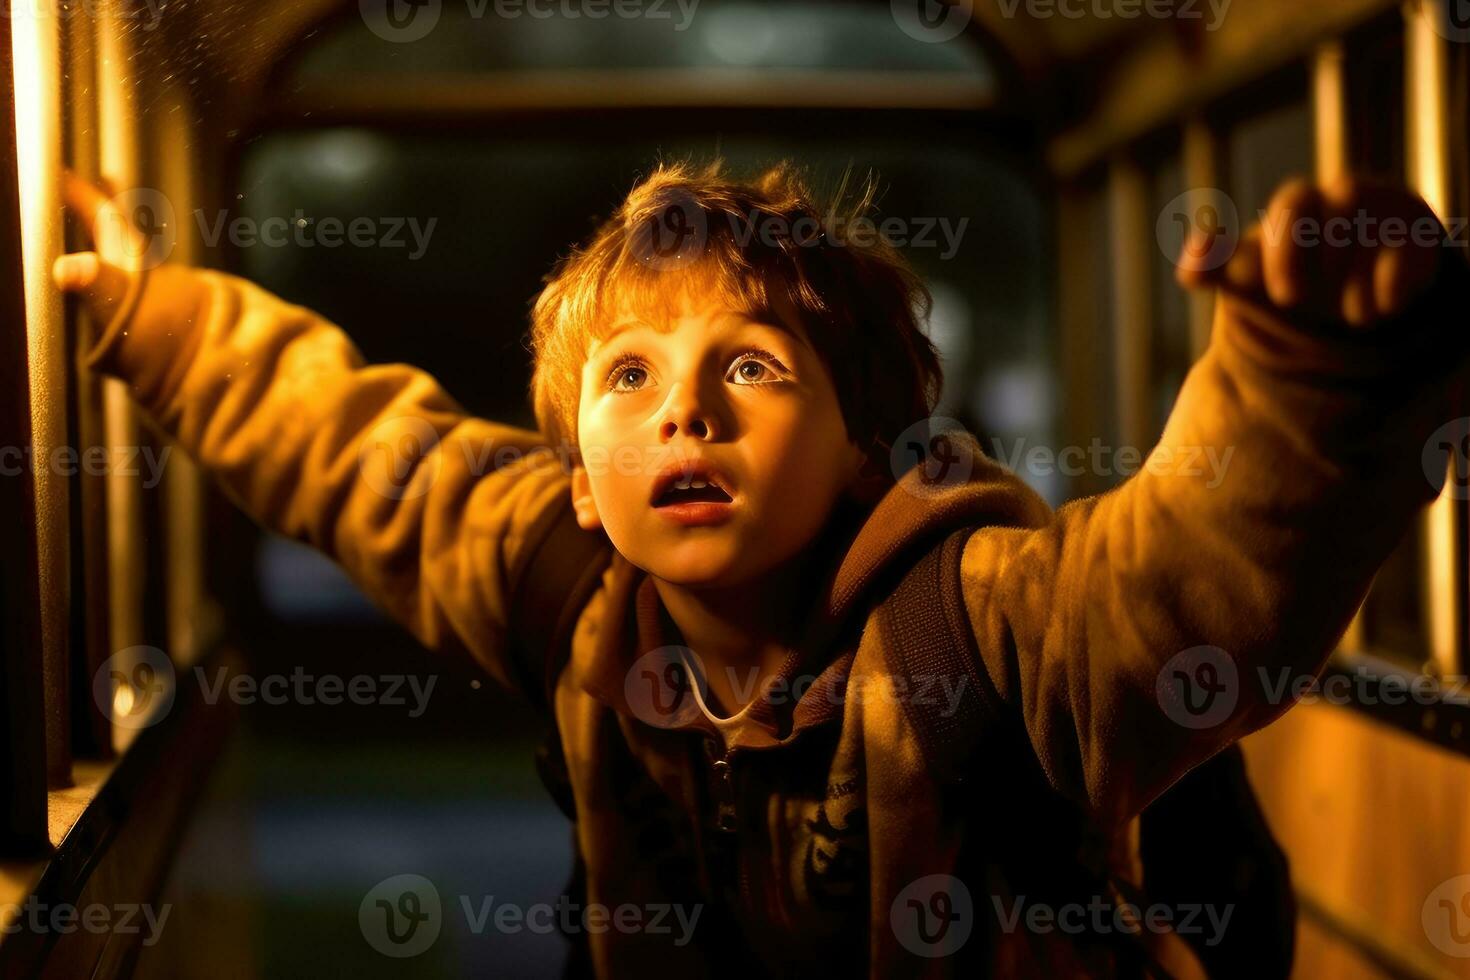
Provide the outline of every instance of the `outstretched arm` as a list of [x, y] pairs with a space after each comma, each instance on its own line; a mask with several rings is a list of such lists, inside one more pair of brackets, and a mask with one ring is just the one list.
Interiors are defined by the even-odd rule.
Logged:
[[[471, 655], [503, 685], [522, 687], [508, 656], [511, 590], [521, 559], [571, 498], [565, 467], [537, 433], [471, 417], [426, 373], [405, 364], [368, 365], [345, 332], [316, 314], [229, 274], [165, 265], [136, 273], [91, 252], [61, 257], [53, 273], [60, 288], [82, 295], [98, 328], [86, 353], [89, 367], [125, 381], [133, 397], [163, 431], [195, 458], [233, 501], [264, 527], [316, 547], [341, 564], [368, 596], [431, 650]], [[100, 191], [74, 179], [68, 186], [68, 203], [91, 223], [98, 249], [117, 248], [105, 228], [122, 226]]]
[[[962, 562], [967, 604], [989, 674], [1006, 705], [1014, 708], [1051, 783], [1108, 823], [1128, 820], [1190, 768], [1290, 707], [1279, 680], [1314, 676], [1341, 637], [1379, 567], [1438, 489], [1423, 458], [1432, 433], [1464, 411], [1457, 390], [1466, 377], [1470, 275], [1423, 202], [1404, 192], [1344, 183], [1324, 191], [1303, 183], [1284, 188], [1223, 270], [1182, 270], [1181, 283], [1220, 290], [1211, 346], [1188, 375], [1161, 440], [1140, 471], [1112, 492], [1068, 503], [1041, 529], [986, 528], [970, 537]], [[1370, 214], [1387, 242], [1390, 218], [1431, 233], [1397, 248], [1364, 240], [1338, 245], [1308, 244], [1333, 218]]]

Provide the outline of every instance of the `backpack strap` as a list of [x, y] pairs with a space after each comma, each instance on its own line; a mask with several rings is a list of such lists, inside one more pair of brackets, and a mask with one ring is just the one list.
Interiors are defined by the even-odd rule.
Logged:
[[878, 611], [886, 632], [888, 665], [896, 675], [915, 680], [942, 680], [950, 686], [946, 694], [959, 690], [955, 711], [939, 710], [934, 698], [910, 698], [903, 702], [934, 776], [941, 783], [963, 782], [968, 762], [981, 737], [1001, 716], [1001, 699], [985, 669], [965, 605], [960, 569], [965, 543], [977, 527], [969, 525], [950, 532], [913, 565]]
[[[1248, 968], [1267, 977], [1287, 977], [1292, 966], [1296, 909], [1286, 857], [1273, 836], [1249, 782], [1239, 745], [1231, 745], [1181, 778], [1142, 813], [1140, 823], [1140, 855], [1144, 877], [1141, 891], [1106, 867], [1105, 841], [1090, 839], [1091, 827], [1084, 821], [1073, 828], [1065, 816], [1071, 807], [1057, 807], [1055, 825], [1046, 822], [1044, 805], [1029, 818], [1062, 837], [1075, 831], [1082, 835], [1075, 870], [1059, 866], [1046, 873], [1060, 890], [1095, 876], [1120, 899], [1141, 906], [1161, 900], [1176, 907], [1212, 905], [1234, 911], [1231, 929], [1210, 948], [1199, 934], [1147, 937], [1151, 942], [1119, 941], [1116, 950], [1123, 957], [1141, 957], [1156, 975], [1167, 976], [1163, 963], [1191, 958], [1211, 976], [1233, 976]], [[1033, 782], [1034, 773], [1011, 755], [1030, 749], [1007, 724], [1001, 700], [985, 669], [964, 602], [961, 563], [965, 543], [975, 527], [956, 529], [920, 558], [880, 607], [890, 669], [911, 680], [930, 675], [964, 680], [965, 689], [953, 715], [906, 698], [904, 707], [938, 785], [960, 790], [982, 739], [994, 746], [991, 771], [1043, 795], [1047, 788]], [[1199, 840], [1210, 840], [1211, 847], [1200, 849]]]

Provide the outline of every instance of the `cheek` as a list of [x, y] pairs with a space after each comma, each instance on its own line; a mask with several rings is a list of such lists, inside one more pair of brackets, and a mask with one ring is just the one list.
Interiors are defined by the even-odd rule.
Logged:
[[636, 517], [646, 503], [645, 495], [654, 463], [636, 435], [625, 432], [624, 427], [595, 413], [588, 413], [579, 419], [579, 445], [588, 479], [590, 492], [606, 529], [612, 534]]
[[840, 414], [834, 406], [804, 404], [766, 418], [760, 426], [753, 428], [745, 453], [747, 472], [759, 473], [767, 498], [779, 512], [770, 516], [780, 521], [781, 512], [794, 516], [811, 511], [825, 511], [846, 481], [843, 460], [847, 440]]

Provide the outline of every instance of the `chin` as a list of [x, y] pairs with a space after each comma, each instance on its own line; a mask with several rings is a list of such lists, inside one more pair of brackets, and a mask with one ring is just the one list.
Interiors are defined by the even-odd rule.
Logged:
[[702, 558], [690, 560], [671, 560], [667, 554], [643, 564], [639, 563], [648, 573], [665, 582], [687, 588], [716, 588], [737, 585], [748, 579], [749, 575], [741, 575], [733, 563]]
[[637, 560], [633, 562], [655, 577], [668, 583], [688, 588], [716, 588], [740, 585], [754, 578], [759, 571], [752, 571], [750, 560], [733, 542], [687, 540], [642, 556], [647, 561]]

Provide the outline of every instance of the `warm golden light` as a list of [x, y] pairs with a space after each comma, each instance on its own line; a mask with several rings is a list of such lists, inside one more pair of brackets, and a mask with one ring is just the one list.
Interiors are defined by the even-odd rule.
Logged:
[[[1421, 194], [1442, 220], [1448, 220], [1450, 203], [1449, 172], [1448, 41], [1437, 32], [1431, 19], [1435, 14], [1428, 3], [1409, 8], [1406, 17], [1406, 86], [1408, 134], [1409, 183]], [[1423, 566], [1420, 572], [1425, 583], [1423, 612], [1430, 646], [1428, 657], [1443, 675], [1459, 673], [1456, 645], [1456, 582], [1460, 577], [1455, 566], [1455, 498], [1446, 491], [1424, 513], [1421, 523]]]
[[[11, 5], [10, 10], [14, 77], [17, 162], [31, 397], [32, 442], [37, 452], [63, 446], [67, 441], [66, 348], [61, 299], [50, 280], [51, 263], [62, 250], [61, 202], [56, 177], [61, 168], [61, 98], [59, 22], [55, 12], [42, 3]], [[46, 697], [65, 704], [67, 665], [69, 560], [68, 535], [69, 488], [66, 476], [46, 468], [35, 469], [35, 484], [40, 594], [42, 598], [41, 626]], [[47, 711], [48, 778], [53, 787], [70, 781], [68, 713], [60, 709]]]

